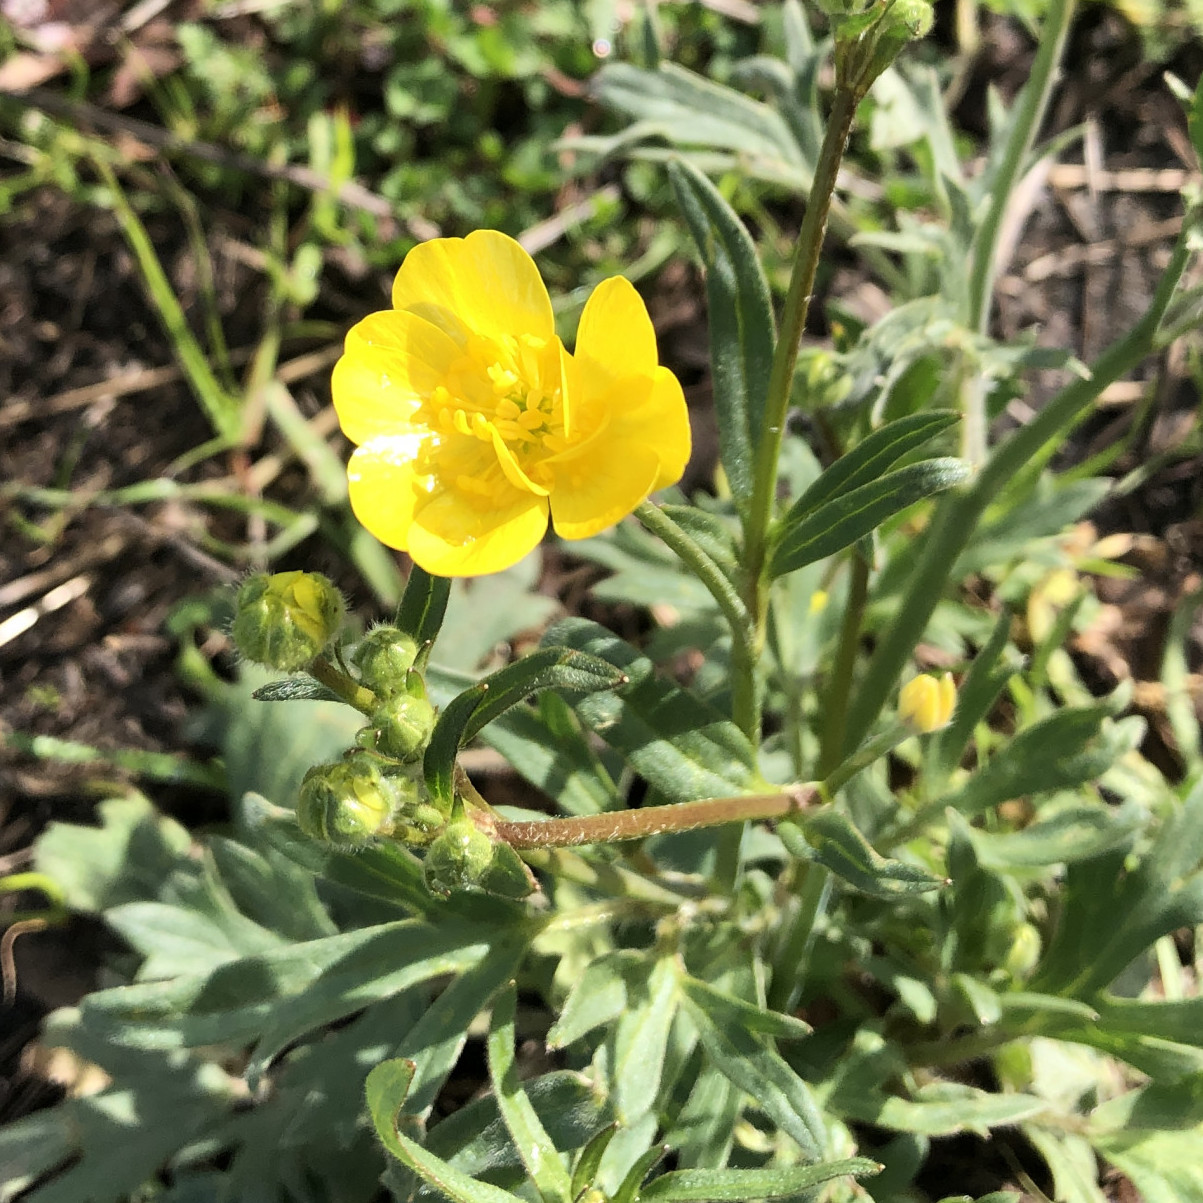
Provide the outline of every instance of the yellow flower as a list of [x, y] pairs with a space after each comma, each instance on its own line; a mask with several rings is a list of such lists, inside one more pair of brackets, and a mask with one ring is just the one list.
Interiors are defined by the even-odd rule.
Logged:
[[680, 383], [658, 362], [654, 331], [642, 300], [629, 282], [618, 276], [599, 284], [585, 306], [572, 355], [556, 336], [551, 300], [532, 260], [516, 241], [496, 231], [477, 231], [462, 239], [435, 239], [411, 250], [393, 283], [393, 310], [372, 314], [352, 328], [332, 378], [333, 399], [343, 431], [357, 446], [348, 466], [350, 501], [358, 520], [385, 544], [409, 552], [416, 563], [437, 576], [468, 576], [496, 572], [517, 562], [540, 543], [550, 518], [558, 535], [569, 540], [590, 537], [626, 516], [653, 491], [679, 481], [690, 451], [688, 416]]
[[951, 721], [956, 701], [956, 686], [951, 673], [946, 673], [938, 678], [926, 674], [915, 677], [902, 688], [899, 696], [898, 717], [920, 733], [931, 733], [945, 726]]

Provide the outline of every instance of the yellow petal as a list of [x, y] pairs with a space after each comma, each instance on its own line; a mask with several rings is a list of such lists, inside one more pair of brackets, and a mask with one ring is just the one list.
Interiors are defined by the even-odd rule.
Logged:
[[411, 418], [419, 403], [444, 380], [450, 367], [462, 354], [456, 343], [437, 327], [415, 315], [390, 311], [371, 314], [348, 332], [344, 354], [336, 364], [332, 378], [332, 396], [341, 427], [352, 442], [361, 444], [374, 437], [394, 432]]
[[673, 373], [667, 368], [659, 367], [656, 371], [650, 396], [641, 423], [647, 437], [655, 448], [660, 460], [660, 470], [653, 490], [663, 489], [681, 480], [691, 452], [691, 433], [688, 410], [681, 385]]
[[414, 313], [434, 323], [462, 345], [472, 333], [500, 342], [507, 336], [530, 334], [549, 341], [556, 336], [551, 301], [532, 259], [515, 240], [494, 230], [478, 230], [463, 239], [443, 238], [420, 244], [408, 253], [393, 284], [393, 307]]
[[643, 301], [632, 285], [624, 277], [612, 277], [599, 284], [588, 299], [579, 324], [574, 355], [584, 373], [595, 381], [594, 392], [602, 391], [604, 382], [608, 385], [633, 376], [650, 376], [656, 369], [658, 361], [654, 329]]
[[549, 490], [536, 483], [523, 471], [516, 458], [498, 432], [490, 423], [492, 443], [502, 470], [507, 480], [515, 489], [543, 497], [548, 495]]
[[486, 510], [474, 507], [453, 490], [447, 490], [422, 506], [410, 532], [408, 549], [415, 562], [431, 574], [443, 576], [477, 576], [504, 570], [521, 560], [539, 544], [547, 528], [547, 499], [513, 490], [511, 502]]
[[399, 550], [407, 550], [416, 505], [426, 495], [425, 480], [414, 473], [414, 464], [426, 435], [420, 431], [411, 431], [404, 434], [372, 438], [353, 453], [348, 465], [348, 480], [350, 503], [357, 520], [380, 541]]
[[589, 452], [555, 464], [555, 483], [551, 495], [552, 520], [557, 534], [566, 539], [581, 539], [589, 537], [620, 521], [645, 499], [654, 486], [660, 467], [660, 461], [652, 445], [641, 440], [622, 443], [603, 437], [590, 444]]

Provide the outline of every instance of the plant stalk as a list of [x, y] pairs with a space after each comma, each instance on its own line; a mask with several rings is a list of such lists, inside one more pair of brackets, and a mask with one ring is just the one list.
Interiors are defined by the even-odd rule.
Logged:
[[772, 794], [748, 795], [686, 802], [585, 816], [511, 822], [499, 818], [495, 820], [495, 834], [516, 849], [564, 847], [646, 838], [653, 835], [694, 830], [729, 823], [778, 818], [806, 811], [816, 799], [816, 787], [804, 783]]

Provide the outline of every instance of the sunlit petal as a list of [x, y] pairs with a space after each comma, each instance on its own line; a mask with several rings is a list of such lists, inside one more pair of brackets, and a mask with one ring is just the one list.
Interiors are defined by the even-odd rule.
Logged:
[[382, 542], [399, 550], [406, 550], [416, 505], [427, 495], [427, 482], [416, 474], [415, 467], [422, 449], [429, 436], [421, 431], [409, 431], [391, 436], [378, 436], [366, 442], [353, 453], [348, 465], [348, 484], [351, 507], [358, 521]]
[[332, 380], [332, 396], [342, 430], [352, 442], [360, 444], [377, 435], [386, 434], [411, 419], [419, 405], [443, 380], [460, 352], [456, 344], [438, 328], [415, 315], [390, 311], [369, 315], [348, 332], [344, 354], [335, 365]]
[[461, 343], [471, 333], [500, 342], [524, 333], [550, 341], [556, 335], [551, 301], [532, 259], [515, 240], [497, 231], [478, 230], [461, 239], [437, 239], [418, 245], [408, 254], [393, 284], [393, 307], [415, 313], [437, 325]]
[[506, 504], [485, 508], [473, 506], [449, 489], [422, 506], [411, 531], [408, 550], [416, 563], [432, 574], [444, 576], [476, 576], [500, 571], [518, 562], [538, 545], [547, 530], [547, 499], [514, 490]]
[[574, 355], [582, 371], [594, 378], [598, 392], [608, 383], [631, 377], [651, 376], [658, 364], [655, 333], [645, 305], [635, 288], [624, 277], [612, 277], [599, 284], [587, 300], [579, 325]]
[[630, 513], [647, 498], [653, 487], [660, 468], [660, 461], [651, 445], [642, 441], [618, 444], [602, 437], [593, 446], [593, 452], [557, 465], [555, 484], [551, 496], [552, 521], [557, 534], [569, 540], [587, 538], [613, 525]]

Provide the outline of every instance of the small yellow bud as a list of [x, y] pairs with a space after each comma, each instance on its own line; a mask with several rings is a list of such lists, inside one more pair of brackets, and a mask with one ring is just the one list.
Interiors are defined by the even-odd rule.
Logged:
[[418, 790], [415, 782], [385, 777], [374, 758], [363, 753], [355, 753], [340, 762], [316, 766], [308, 771], [302, 783], [297, 805], [298, 822], [302, 830], [313, 838], [337, 847], [360, 847], [377, 835], [389, 834], [395, 814], [418, 804]]
[[826, 608], [829, 602], [829, 595], [827, 591], [821, 590], [816, 590], [811, 596], [808, 608], [809, 614], [813, 616], [821, 614]]
[[946, 673], [938, 678], [927, 674], [919, 675], [903, 686], [899, 696], [898, 713], [899, 718], [920, 733], [929, 733], [944, 727], [950, 722], [956, 703], [956, 687], [951, 673]]
[[306, 666], [320, 654], [337, 632], [344, 610], [342, 597], [329, 579], [320, 574], [295, 571], [273, 574], [255, 574], [244, 581], [238, 592], [232, 635], [238, 649], [249, 661], [287, 672], [294, 672]]

